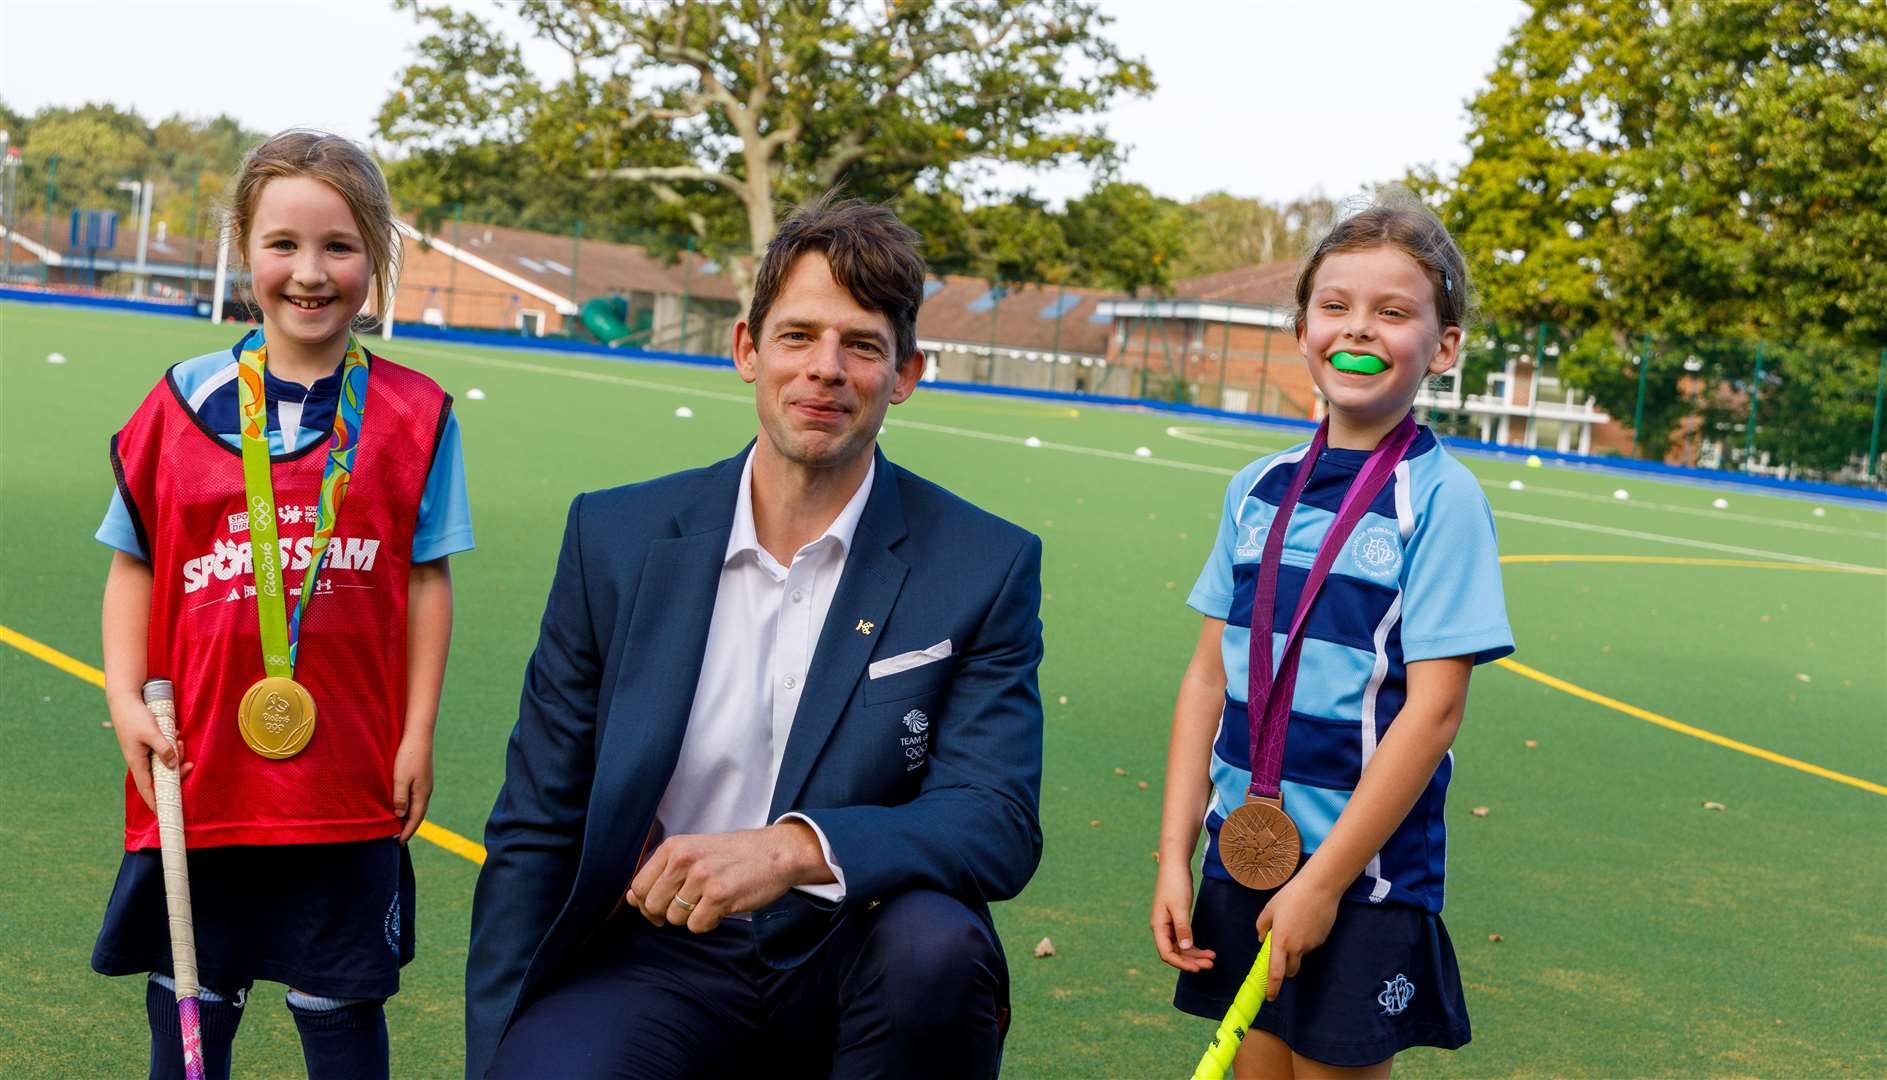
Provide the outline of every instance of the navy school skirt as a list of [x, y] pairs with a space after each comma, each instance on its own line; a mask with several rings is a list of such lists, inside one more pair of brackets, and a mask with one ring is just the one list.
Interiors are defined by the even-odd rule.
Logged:
[[[1278, 1036], [1297, 1054], [1331, 1065], [1351, 1067], [1370, 1066], [1416, 1045], [1455, 1049], [1470, 1041], [1470, 1027], [1454, 951], [1441, 917], [1412, 906], [1351, 902], [1341, 900], [1328, 940], [1302, 958], [1298, 975], [1284, 980], [1277, 999], [1263, 1004], [1252, 1027]], [[1257, 892], [1232, 882], [1207, 877], [1201, 883], [1192, 919], [1194, 945], [1217, 952], [1212, 969], [1179, 975], [1174, 1005], [1183, 1012], [1221, 1021], [1257, 956], [1256, 919], [1274, 892]]]
[[[316, 996], [363, 999], [387, 998], [398, 991], [400, 968], [413, 958], [415, 886], [408, 850], [392, 837], [353, 843], [211, 847], [188, 852], [196, 950], [201, 985], [228, 994], [259, 981], [277, 982]], [[148, 849], [125, 853], [92, 956], [92, 969], [104, 975], [173, 972], [160, 851]]]

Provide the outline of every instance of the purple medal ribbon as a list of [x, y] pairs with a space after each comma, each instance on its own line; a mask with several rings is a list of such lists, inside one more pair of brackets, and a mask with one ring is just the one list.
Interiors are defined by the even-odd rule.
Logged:
[[1251, 783], [1248, 797], [1279, 798], [1285, 737], [1308, 613], [1341, 547], [1397, 467], [1419, 433], [1411, 414], [1407, 416], [1378, 445], [1353, 481], [1330, 528], [1320, 546], [1302, 590], [1286, 640], [1283, 659], [1274, 678], [1272, 637], [1280, 563], [1289, 519], [1327, 442], [1328, 419], [1318, 428], [1308, 451], [1298, 464], [1290, 486], [1275, 515], [1263, 549], [1252, 610], [1249, 662], [1248, 713], [1250, 727]]

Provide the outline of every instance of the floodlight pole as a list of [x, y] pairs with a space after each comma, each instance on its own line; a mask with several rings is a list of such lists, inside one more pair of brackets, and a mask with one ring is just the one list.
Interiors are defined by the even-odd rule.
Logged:
[[1887, 399], [1887, 347], [1883, 347], [1880, 352], [1880, 358], [1877, 379], [1877, 390], [1873, 421], [1865, 472], [1867, 479], [1871, 481], [1877, 479], [1877, 469], [1884, 399]]
[[51, 262], [53, 251], [51, 224], [56, 196], [56, 173], [60, 158], [57, 153], [48, 156], [48, 167], [46, 184], [45, 219], [43, 242], [47, 252], [41, 263], [41, 285], [49, 285]]
[[1648, 331], [1643, 337], [1641, 354], [1639, 358], [1639, 376], [1633, 424], [1633, 459], [1638, 457], [1642, 432], [1644, 408], [1649, 364], [1651, 358], [1652, 336]]
[[10, 132], [0, 129], [0, 224], [4, 224], [6, 235], [4, 241], [4, 269], [0, 271], [0, 283], [10, 282], [11, 278], [11, 268], [14, 222], [12, 192], [14, 167], [16, 163], [16, 152], [10, 147]]
[[381, 340], [391, 341], [393, 334], [393, 325], [395, 316], [403, 250], [399, 231], [396, 227], [389, 230], [389, 257], [385, 272], [389, 279], [379, 291], [385, 302], [385, 310], [381, 312]]
[[1261, 364], [1261, 378], [1259, 390], [1259, 398], [1256, 411], [1262, 415], [1266, 411], [1265, 398], [1268, 387], [1268, 377], [1273, 327], [1268, 320], [1271, 309], [1266, 307], [1267, 320], [1263, 325], [1263, 348]]
[[138, 298], [146, 297], [148, 288], [147, 255], [152, 196], [154, 185], [152, 181], [124, 180], [116, 185], [117, 189], [131, 192], [134, 199], [134, 209], [138, 222], [138, 241], [137, 245], [133, 295]]
[[1052, 354], [1051, 363], [1059, 363], [1062, 322], [1065, 317], [1064, 301], [1065, 291], [1065, 282], [1058, 282], [1057, 295], [1055, 309], [1057, 314], [1053, 335]]
[[218, 233], [218, 252], [210, 318], [213, 324], [220, 325], [223, 320], [226, 287], [228, 271], [230, 239], [228, 221], [220, 222]]
[[1225, 305], [1222, 341], [1221, 360], [1218, 384], [1218, 394], [1215, 407], [1224, 410], [1224, 391], [1229, 361], [1229, 337], [1231, 328], [1232, 314], [1230, 302]]
[[1743, 470], [1749, 472], [1753, 464], [1753, 458], [1761, 384], [1763, 376], [1763, 362], [1764, 356], [1763, 343], [1758, 341], [1755, 358], [1754, 375], [1749, 394], [1749, 408], [1746, 426], [1746, 449]]
[[990, 327], [989, 362], [987, 373], [987, 381], [993, 384], [996, 365], [996, 354], [998, 330], [997, 322], [1001, 297], [1001, 278], [998, 274], [992, 281], [990, 288], [991, 309]]

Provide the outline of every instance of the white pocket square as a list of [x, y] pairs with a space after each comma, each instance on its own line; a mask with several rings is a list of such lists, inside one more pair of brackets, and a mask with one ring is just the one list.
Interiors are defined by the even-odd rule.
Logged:
[[952, 656], [952, 643], [948, 638], [928, 648], [909, 652], [874, 662], [868, 667], [868, 677], [873, 680], [908, 671]]

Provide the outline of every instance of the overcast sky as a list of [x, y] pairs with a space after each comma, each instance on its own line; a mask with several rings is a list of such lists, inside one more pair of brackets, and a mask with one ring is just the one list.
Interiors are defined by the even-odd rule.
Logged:
[[[1503, 40], [1524, 14], [1524, 0], [1242, 0], [1102, 0], [1123, 50], [1147, 59], [1160, 89], [1150, 98], [1118, 104], [1106, 121], [1115, 138], [1130, 148], [1123, 176], [1181, 200], [1215, 190], [1282, 200], [1319, 189], [1338, 198], [1422, 164], [1453, 165], [1466, 160], [1464, 103], [1481, 84]], [[384, 0], [333, 0], [292, 4], [270, 0], [5, 0], [0, 5], [0, 99], [19, 112], [99, 100], [136, 108], [148, 119], [229, 113], [255, 131], [310, 124], [364, 140], [420, 33], [416, 22]], [[1002, 181], [1059, 200], [1087, 189], [1086, 172], [1067, 170], [1049, 174], [1003, 173]], [[541, 47], [526, 54], [541, 71], [556, 71], [558, 53]], [[460, 0], [460, 6], [497, 12], [493, 0]]]

